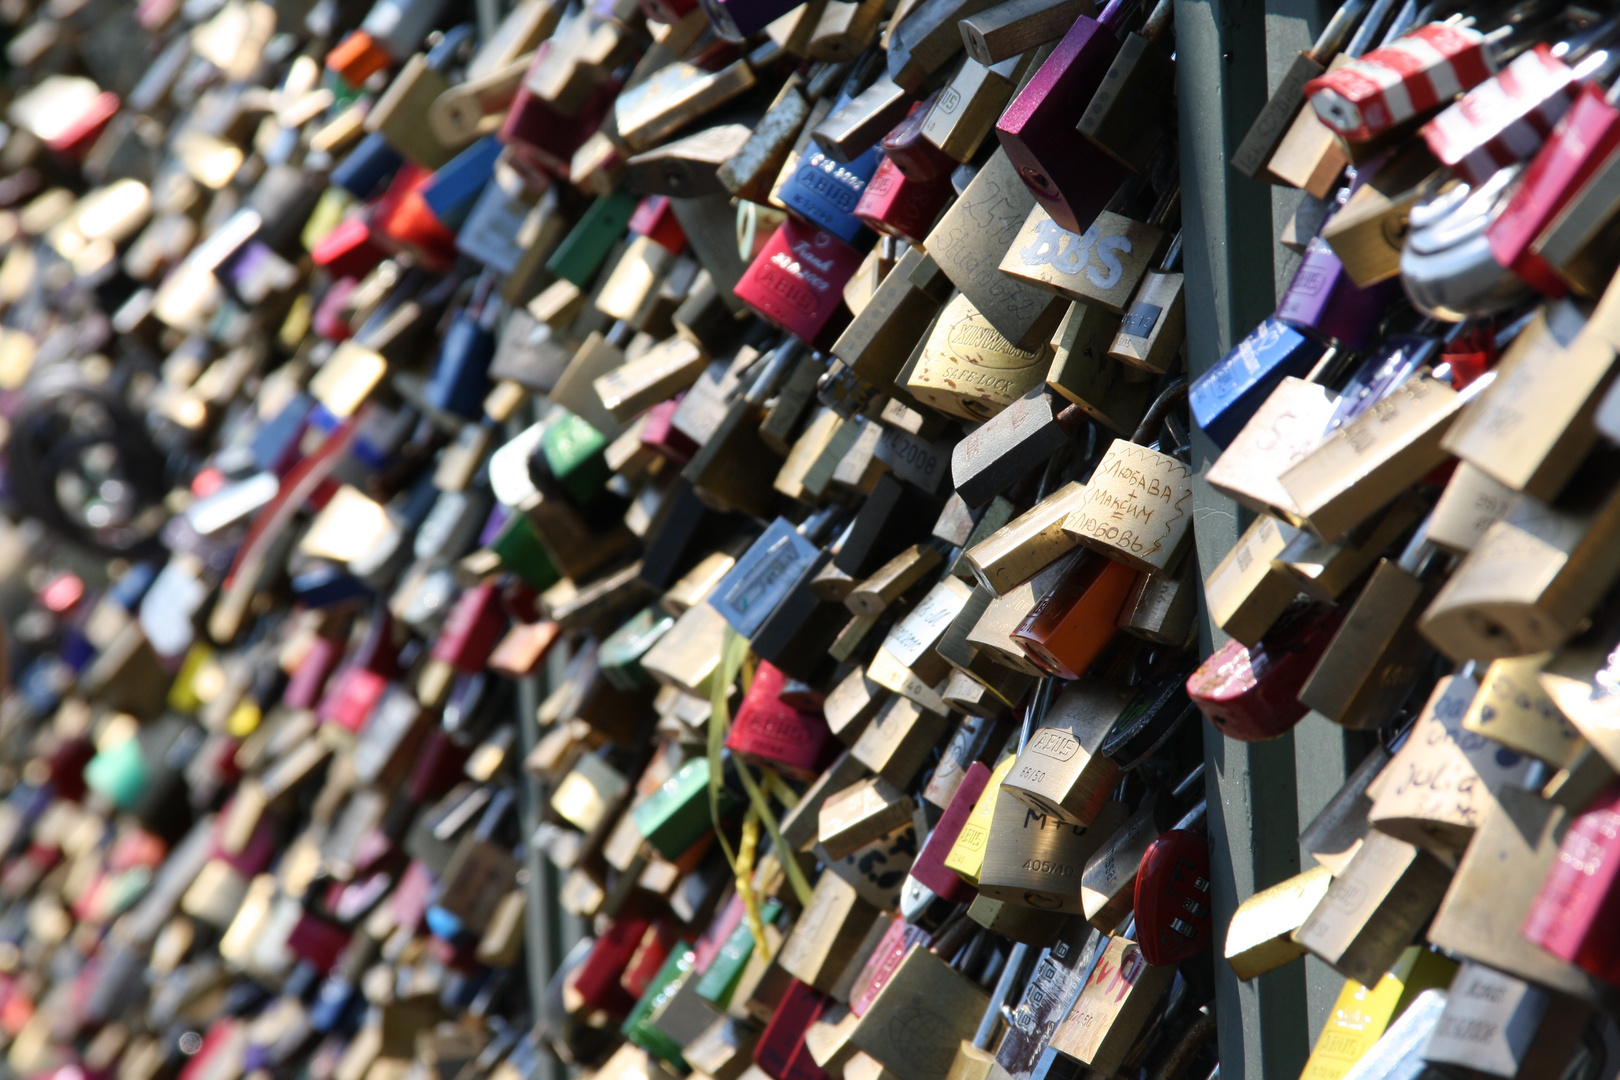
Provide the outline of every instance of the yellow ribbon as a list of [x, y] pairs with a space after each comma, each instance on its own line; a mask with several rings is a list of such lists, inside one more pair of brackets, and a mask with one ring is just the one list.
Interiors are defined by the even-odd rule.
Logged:
[[[744, 819], [740, 844], [734, 851], [720, 826], [719, 795], [722, 773], [722, 753], [730, 722], [728, 702], [732, 686], [741, 677], [745, 688], [752, 682], [753, 671], [746, 638], [726, 627], [719, 663], [712, 677], [710, 694], [711, 712], [707, 744], [711, 817], [722, 849], [733, 871], [738, 894], [743, 901], [749, 927], [760, 955], [768, 960], [771, 951], [765, 938], [761, 901], [751, 881], [761, 822], [778, 853], [786, 852], [776, 817], [770, 807], [767, 791], [790, 809], [798, 800], [788, 785], [771, 769], [763, 769], [763, 788], [740, 759], [736, 764], [750, 803]], [[790, 885], [802, 904], [808, 904], [812, 892], [796, 858], [780, 858]]]

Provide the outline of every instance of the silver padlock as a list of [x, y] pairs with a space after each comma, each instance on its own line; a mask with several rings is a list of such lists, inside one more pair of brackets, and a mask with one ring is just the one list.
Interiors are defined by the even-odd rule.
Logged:
[[1501, 313], [1530, 297], [1529, 286], [1495, 261], [1485, 231], [1510, 198], [1523, 166], [1512, 166], [1500, 170], [1477, 188], [1463, 183], [1444, 188], [1413, 205], [1401, 261], [1401, 281], [1412, 304], [1429, 317], [1449, 322]]

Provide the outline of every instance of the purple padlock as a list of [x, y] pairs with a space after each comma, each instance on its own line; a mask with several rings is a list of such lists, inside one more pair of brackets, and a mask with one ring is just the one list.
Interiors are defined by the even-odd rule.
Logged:
[[1356, 285], [1329, 244], [1317, 236], [1309, 244], [1293, 279], [1279, 302], [1276, 317], [1312, 335], [1355, 351], [1365, 347], [1377, 329], [1381, 317], [1400, 279], [1391, 279], [1362, 289]]
[[1130, 170], [1099, 150], [1075, 130], [1076, 117], [1085, 111], [1107, 74], [1121, 43], [1116, 35], [1128, 9], [1127, 0], [1111, 0], [1097, 19], [1081, 15], [1000, 117], [995, 134], [1024, 183], [1054, 221], [1070, 232], [1083, 235], [1130, 175]]

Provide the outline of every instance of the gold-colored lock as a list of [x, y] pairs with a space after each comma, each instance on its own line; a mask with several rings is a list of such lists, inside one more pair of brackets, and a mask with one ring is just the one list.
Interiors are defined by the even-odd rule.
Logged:
[[429, 66], [426, 55], [418, 53], [409, 58], [365, 116], [365, 131], [381, 133], [391, 146], [401, 154], [422, 167], [432, 170], [440, 168], [454, 156], [455, 149], [440, 141], [431, 126], [422, 122], [434, 102], [451, 88], [450, 81], [438, 70]]
[[620, 421], [626, 423], [649, 407], [690, 387], [702, 373], [707, 364], [706, 358], [698, 347], [683, 337], [672, 337], [606, 375], [597, 378], [593, 384], [605, 407]]
[[1011, 97], [1033, 55], [1034, 51], [987, 66], [971, 58], [966, 59], [943, 91], [923, 123], [922, 136], [959, 163], [970, 160], [992, 128]]
[[909, 786], [932, 749], [949, 728], [944, 708], [931, 712], [907, 696], [896, 694], [873, 719], [851, 748], [851, 755], [872, 771], [899, 787]]
[[818, 880], [809, 901], [784, 943], [777, 961], [788, 974], [822, 992], [830, 992], [878, 914], [878, 910], [861, 898], [854, 887], [836, 874], [824, 872]]
[[1453, 554], [1462, 555], [1470, 552], [1489, 527], [1505, 515], [1515, 496], [1507, 487], [1466, 461], [1459, 461], [1452, 475], [1435, 506], [1426, 528], [1426, 537], [1431, 543]]
[[745, 201], [763, 203], [810, 115], [811, 106], [803, 91], [803, 81], [796, 74], [785, 81], [762, 120], [754, 126], [745, 142], [718, 165], [717, 178], [727, 191]]
[[918, 945], [912, 947], [872, 1002], [851, 1035], [851, 1042], [895, 1073], [899, 1080], [945, 1080], [961, 1038], [970, 1038], [989, 1002], [989, 993], [927, 948]]
[[1041, 813], [1071, 824], [1090, 825], [1106, 803], [1119, 775], [1118, 763], [1100, 753], [1101, 744], [1134, 697], [1131, 690], [1091, 676], [1068, 685], [1055, 699], [1003, 783], [1003, 794]]
[[1053, 912], [1079, 912], [1083, 906], [1081, 875], [1089, 860], [1130, 814], [1127, 804], [1109, 801], [1100, 808], [1089, 825], [1078, 825], [1030, 808], [1026, 803], [1009, 797], [1005, 782], [992, 819], [990, 839], [976, 885], [983, 896]]
[[1064, 525], [1065, 531], [1087, 546], [1140, 571], [1162, 572], [1174, 562], [1190, 533], [1192, 489], [1192, 474], [1188, 466], [1175, 458], [1122, 439], [1115, 439], [1094, 471], [1086, 490], [1085, 500]]
[[1297, 526], [1302, 525], [1295, 503], [1278, 480], [1281, 473], [1304, 456], [1320, 440], [1336, 406], [1336, 398], [1325, 386], [1286, 376], [1261, 405], [1205, 474], [1208, 484], [1246, 507]]
[[1093, 927], [1108, 933], [1116, 929], [1132, 908], [1137, 873], [1146, 849], [1161, 835], [1155, 812], [1159, 809], [1159, 795], [1149, 797], [1098, 849], [1087, 862], [1081, 876], [1081, 897], [1084, 914]]
[[1465, 729], [1485, 736], [1517, 752], [1538, 758], [1557, 768], [1570, 767], [1586, 744], [1580, 733], [1563, 714], [1541, 685], [1538, 677], [1550, 654], [1493, 660], [1480, 679], [1480, 687], [1461, 723]]
[[1510, 1078], [1520, 1076], [1561, 1075], [1577, 1047], [1592, 1011], [1588, 1006], [1566, 1000], [1524, 980], [1477, 963], [1464, 962], [1451, 984], [1444, 1009], [1421, 1053], [1424, 1060], [1438, 1065], [1466, 1068], [1484, 1075]]
[[1432, 654], [1417, 632], [1416, 623], [1433, 589], [1395, 562], [1385, 559], [1376, 567], [1319, 662], [1298, 693], [1298, 701], [1343, 726], [1354, 729], [1373, 729], [1389, 722]]
[[[1532, 761], [1508, 752], [1467, 732], [1462, 723], [1479, 689], [1474, 678], [1457, 674], [1440, 679], [1405, 742], [1386, 769], [1388, 779], [1380, 782], [1368, 819], [1373, 828], [1429, 850], [1444, 859], [1462, 851], [1493, 804], [1495, 795], [1504, 785], [1521, 783]], [[1422, 786], [1404, 781], [1416, 775], [1429, 778]]]
[[1450, 880], [1450, 871], [1432, 854], [1376, 830], [1366, 836], [1355, 856], [1335, 879], [1316, 908], [1295, 933], [1294, 940], [1344, 975], [1365, 985], [1376, 984], [1439, 904]]
[[1137, 942], [1123, 936], [1110, 938], [1069, 1014], [1052, 1034], [1050, 1048], [1107, 1077], [1119, 1072], [1176, 973], [1175, 965], [1155, 966], [1147, 963]]
[[832, 441], [844, 422], [837, 412], [825, 406], [819, 406], [789, 451], [773, 483], [774, 489], [790, 498], [808, 501], [813, 497], [806, 490], [805, 478]]
[[1188, 552], [1181, 557], [1179, 568], [1163, 574], [1148, 573], [1139, 575], [1117, 617], [1116, 624], [1120, 630], [1148, 641], [1171, 646], [1185, 646], [1194, 631], [1199, 589], [1195, 576], [1196, 561]]
[[1253, 646], [1277, 620], [1298, 594], [1298, 581], [1275, 565], [1276, 560], [1300, 531], [1263, 514], [1255, 520], [1211, 572], [1203, 586], [1211, 621], [1229, 636], [1247, 645]]
[[1451, 658], [1490, 660], [1533, 653], [1557, 647], [1572, 635], [1620, 572], [1620, 547], [1613, 542], [1620, 525], [1620, 492], [1599, 460], [1584, 480], [1579, 474], [1570, 486], [1570, 500], [1552, 508], [1528, 496], [1520, 496], [1503, 519], [1490, 527], [1450, 577], [1421, 618], [1420, 631]]
[[1459, 863], [1452, 884], [1428, 928], [1428, 941], [1452, 955], [1510, 972], [1569, 996], [1606, 1007], [1615, 1000], [1615, 988], [1531, 943], [1519, 931], [1557, 857], [1570, 816], [1564, 809], [1532, 793], [1505, 787]]
[[[1300, 109], [1266, 165], [1266, 178], [1269, 182], [1303, 189], [1317, 199], [1327, 199], [1349, 160], [1348, 154], [1332, 130], [1324, 125], [1313, 108], [1305, 107]], [[1341, 53], [1329, 65], [1330, 71], [1348, 62], [1349, 58]]]
[[1010, 590], [1003, 596], [989, 600], [982, 614], [966, 635], [966, 644], [995, 663], [1036, 678], [1043, 677], [1044, 672], [1029, 660], [1012, 635], [1034, 608], [1039, 599], [1053, 588], [1063, 579], [1075, 555], [1059, 559], [1022, 584]]
[[907, 589], [918, 582], [941, 562], [943, 557], [938, 549], [930, 545], [913, 545], [900, 553], [849, 592], [844, 602], [852, 613], [863, 616], [878, 616]]
[[1144, 275], [1121, 322], [1118, 332], [1108, 347], [1108, 355], [1126, 364], [1158, 374], [1166, 374], [1179, 369], [1183, 363], [1181, 353], [1185, 338], [1185, 276], [1180, 270], [1182, 254], [1181, 237], [1178, 233], [1158, 268]]
[[1086, 488], [1072, 480], [987, 537], [969, 546], [963, 556], [977, 581], [1000, 597], [1074, 549], [1078, 542], [1064, 532], [1062, 525], [1080, 504]]
[[1613, 345], [1596, 332], [1578, 332], [1567, 338], [1567, 328], [1581, 326], [1580, 313], [1569, 302], [1542, 313], [1517, 337], [1501, 360], [1495, 382], [1463, 411], [1442, 442], [1442, 447], [1510, 488], [1546, 502], [1556, 499], [1598, 438], [1591, 419], [1604, 393], [1613, 382], [1616, 355]]
[[1078, 303], [1072, 304], [1053, 336], [1053, 360], [1045, 378], [1048, 387], [1118, 435], [1129, 436], [1141, 422], [1154, 396], [1153, 382], [1139, 380], [1140, 373], [1119, 363], [1107, 354], [1121, 323], [1115, 314], [1099, 306]]
[[887, 697], [883, 687], [869, 678], [863, 668], [855, 668], [827, 694], [823, 709], [830, 731], [844, 743], [853, 744], [882, 707]]
[[984, 420], [994, 416], [1044, 380], [1053, 356], [1047, 344], [1030, 349], [1019, 348], [1000, 334], [986, 317], [965, 295], [958, 295], [946, 304], [905, 386], [918, 401], [967, 420]]
[[1409, 213], [1438, 171], [1438, 164], [1425, 145], [1419, 144], [1402, 151], [1355, 188], [1348, 201], [1323, 224], [1319, 234], [1331, 246], [1357, 287], [1365, 288], [1398, 275]]
[[841, 62], [853, 59], [873, 42], [885, 12], [885, 0], [825, 0], [821, 14], [806, 44], [805, 53], [812, 61]]
[[480, 137], [494, 133], [499, 129], [533, 59], [533, 53], [517, 56], [495, 69], [475, 75], [469, 73], [465, 81], [447, 89], [434, 99], [427, 111], [429, 127], [438, 142], [453, 151], [462, 149]]
[[721, 124], [661, 144], [630, 157], [624, 166], [625, 177], [633, 189], [666, 195], [675, 198], [722, 194], [725, 188], [720, 178], [720, 170], [746, 146], [752, 134], [751, 128], [741, 124]]
[[1076, 302], [1122, 315], [1164, 240], [1164, 230], [1105, 210], [1083, 236], [1067, 231], [1055, 222], [1040, 204], [1034, 205], [1000, 263], [1001, 272]]
[[832, 858], [842, 858], [870, 842], [880, 838], [911, 821], [915, 805], [908, 795], [879, 776], [864, 779], [830, 796], [823, 802], [818, 819], [818, 841]]
[[1337, 542], [1327, 543], [1308, 532], [1297, 535], [1275, 559], [1278, 568], [1292, 578], [1302, 592], [1324, 602], [1336, 601], [1421, 515], [1427, 508], [1427, 501], [1414, 493], [1406, 493], [1372, 521], [1360, 527]]
[[1001, 273], [998, 265], [1034, 205], [1034, 198], [1003, 150], [998, 148], [975, 176], [964, 193], [944, 213], [924, 241], [925, 250], [949, 278], [992, 323], [994, 331], [1018, 349], [1039, 350], [1047, 343], [1067, 307], [1059, 297]]
[[1234, 912], [1225, 937], [1224, 956], [1238, 978], [1246, 981], [1282, 966], [1305, 953], [1305, 948], [1293, 940], [1292, 935], [1320, 902], [1332, 880], [1332, 875], [1324, 866], [1316, 866], [1268, 888], [1258, 891], [1240, 904]]

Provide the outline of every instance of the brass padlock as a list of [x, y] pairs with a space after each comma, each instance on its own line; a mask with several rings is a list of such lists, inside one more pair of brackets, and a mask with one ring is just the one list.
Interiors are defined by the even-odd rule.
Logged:
[[[1388, 780], [1380, 781], [1367, 819], [1374, 829], [1422, 847], [1443, 859], [1461, 852], [1493, 805], [1495, 797], [1504, 785], [1522, 784], [1532, 760], [1483, 740], [1464, 729], [1463, 720], [1478, 691], [1478, 682], [1469, 675], [1454, 675], [1440, 679], [1404, 744], [1387, 766]], [[1421, 789], [1404, 781], [1417, 774], [1431, 778]]]
[[1141, 571], [1162, 572], [1173, 563], [1190, 532], [1191, 470], [1178, 459], [1122, 439], [1115, 439], [1092, 475], [1083, 505], [1065, 522], [1065, 531], [1085, 545]]
[[1620, 524], [1620, 488], [1610, 488], [1604, 454], [1600, 454], [1569, 484], [1569, 499], [1551, 508], [1528, 496], [1520, 496], [1503, 519], [1490, 527], [1453, 573], [1423, 615], [1419, 629], [1440, 650], [1453, 658], [1490, 660], [1556, 648], [1572, 635], [1620, 571], [1620, 558], [1611, 539]]
[[1089, 676], [1064, 688], [1039, 723], [1002, 786], [1002, 793], [1040, 813], [1071, 824], [1089, 826], [1106, 803], [1119, 775], [1119, 764], [1101, 753], [1101, 744], [1132, 700], [1132, 691]]
[[1435, 910], [1447, 888], [1452, 873], [1430, 853], [1376, 830], [1368, 834], [1354, 857], [1335, 880], [1313, 912], [1294, 934], [1295, 940], [1346, 977], [1365, 984], [1376, 984]]

